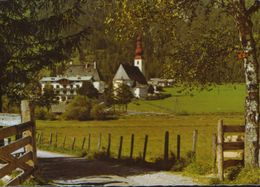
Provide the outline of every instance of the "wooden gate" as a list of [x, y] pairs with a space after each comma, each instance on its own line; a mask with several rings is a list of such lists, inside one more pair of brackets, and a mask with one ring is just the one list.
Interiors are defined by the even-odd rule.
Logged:
[[[218, 176], [220, 180], [224, 180], [224, 169], [225, 169], [232, 166], [243, 165], [244, 163], [244, 142], [243, 138], [244, 134], [245, 130], [245, 126], [224, 125], [223, 120], [220, 120], [218, 124], [217, 148], [217, 160], [218, 172]], [[230, 156], [223, 153], [228, 153], [226, 152], [232, 153], [236, 156]], [[239, 154], [235, 154], [239, 152], [242, 153], [242, 158], [239, 158]], [[228, 136], [231, 137], [229, 140], [227, 136], [224, 136], [227, 134], [231, 134], [233, 135]], [[235, 134], [239, 134], [237, 133], [243, 134], [243, 135], [238, 136], [233, 134]], [[233, 137], [237, 137], [235, 138], [231, 138]]]
[[[0, 140], [6, 139], [10, 137], [11, 141], [9, 144], [0, 146], [0, 180], [7, 175], [12, 178], [10, 180], [6, 181], [7, 185], [13, 186], [21, 184], [33, 174], [36, 168], [37, 164], [36, 146], [35, 135], [36, 131], [35, 127], [35, 123], [32, 117], [31, 112], [30, 106], [28, 101], [24, 101], [22, 104], [22, 121], [28, 121], [23, 123], [7, 127], [1, 128], [0, 131]], [[21, 152], [22, 149], [25, 152]]]

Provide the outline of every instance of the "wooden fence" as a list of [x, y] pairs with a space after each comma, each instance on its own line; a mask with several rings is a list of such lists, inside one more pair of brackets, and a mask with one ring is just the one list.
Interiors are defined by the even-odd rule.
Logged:
[[[92, 134], [88, 134], [88, 135], [80, 138], [74, 137], [70, 137], [66, 135], [58, 134], [57, 132], [45, 133], [42, 130], [37, 133], [37, 138], [36, 140], [39, 146], [46, 146], [50, 147], [69, 151], [84, 151], [88, 154], [92, 152], [94, 153], [103, 152], [107, 158], [112, 157], [111, 151], [112, 141], [112, 134], [108, 134], [104, 136], [101, 132], [98, 136], [93, 136]], [[113, 151], [115, 158], [119, 159], [126, 158], [134, 159], [134, 155], [136, 144], [135, 134], [131, 134], [129, 137], [123, 136], [118, 136], [119, 140], [117, 145], [118, 149]], [[167, 130], [162, 138], [163, 149], [162, 154], [163, 155], [162, 159], [166, 161], [170, 160], [169, 156], [171, 151], [169, 147], [172, 147], [174, 141], [176, 142], [175, 153], [177, 161], [181, 159], [181, 136], [176, 134], [176, 137], [170, 137], [170, 134]], [[139, 157], [144, 161], [148, 160], [147, 159], [147, 154], [149, 151], [151, 146], [149, 142], [149, 135], [144, 135], [143, 142], [137, 142], [142, 145], [142, 147], [139, 153]], [[193, 131], [191, 150], [195, 159], [196, 155], [196, 151], [198, 135], [198, 129]], [[123, 150], [129, 149], [129, 153], [123, 153]], [[129, 144], [125, 144], [127, 139], [130, 140]], [[97, 143], [97, 146], [93, 145], [93, 141]], [[102, 142], [102, 136], [106, 141], [103, 140], [103, 145]]]
[[[225, 135], [229, 133], [233, 133], [231, 134], [238, 133], [244, 133], [245, 130], [245, 126], [235, 126], [227, 125], [223, 123], [223, 120], [220, 120], [218, 124], [217, 144], [217, 160], [218, 176], [220, 180], [224, 180], [224, 170], [229, 167], [234, 166], [236, 166], [240, 164], [243, 165], [244, 163], [244, 158], [243, 153], [244, 147], [244, 143], [243, 139], [235, 139], [235, 140], [231, 138], [229, 142], [226, 137], [226, 139], [225, 140]], [[238, 151], [242, 152], [242, 158], [233, 158], [227, 155], [226, 157], [224, 153], [228, 151], [235, 153]], [[233, 137], [239, 137], [234, 135], [233, 135]], [[230, 158], [225, 158], [228, 157]]]
[[32, 113], [32, 109], [28, 101], [22, 101], [21, 108], [22, 113], [21, 114], [22, 120], [21, 124], [5, 127], [0, 129], [0, 140], [2, 143], [4, 139], [9, 139], [8, 144], [0, 144], [0, 179], [7, 175], [13, 178], [8, 181], [6, 185], [11, 186], [20, 185], [31, 176], [35, 172], [37, 164], [36, 145], [36, 131], [35, 124]]
[[[19, 174], [6, 184], [12, 186], [21, 184], [31, 175], [32, 175], [35, 169], [36, 161], [36, 157], [35, 134], [35, 123], [30, 121], [22, 124], [4, 128], [0, 129], [0, 139], [2, 139], [13, 136], [22, 138], [17, 138], [15, 141], [7, 145], [0, 147], [0, 157], [1, 161], [5, 164], [0, 170], [0, 178], [2, 178], [6, 175], [12, 175], [15, 170], [17, 170]], [[18, 151], [23, 149], [25, 150], [25, 154], [12, 154], [13, 152]], [[24, 135], [21, 137], [22, 133]]]

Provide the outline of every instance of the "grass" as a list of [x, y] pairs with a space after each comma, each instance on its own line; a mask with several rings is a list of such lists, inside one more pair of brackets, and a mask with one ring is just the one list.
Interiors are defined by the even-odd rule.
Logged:
[[[120, 136], [124, 136], [123, 144], [122, 157], [129, 157], [130, 149], [130, 140], [131, 134], [135, 134], [134, 158], [140, 157], [143, 151], [144, 138], [146, 134], [149, 135], [147, 154], [147, 161], [155, 161], [163, 157], [164, 135], [165, 131], [169, 131], [170, 135], [170, 151], [176, 154], [176, 136], [181, 134], [181, 157], [185, 157], [192, 147], [192, 134], [195, 129], [198, 129], [197, 162], [187, 167], [184, 173], [188, 175], [193, 174], [201, 181], [206, 184], [216, 184], [220, 182], [215, 178], [202, 177], [201, 173], [206, 175], [210, 172], [212, 163], [212, 134], [216, 132], [218, 119], [223, 119], [225, 123], [232, 124], [243, 124], [244, 97], [245, 93], [244, 85], [237, 84], [235, 85], [223, 85], [217, 87], [211, 91], [193, 91], [191, 96], [178, 93], [178, 88], [166, 88], [165, 91], [172, 94], [172, 97], [162, 100], [149, 101], [141, 100], [134, 101], [130, 103], [128, 108], [132, 111], [143, 112], [168, 113], [167, 115], [139, 115], [122, 117], [117, 120], [103, 121], [88, 121], [84, 122], [74, 121], [37, 121], [37, 132], [43, 132], [44, 136], [44, 145], [39, 145], [40, 148], [48, 150], [78, 155], [82, 154], [81, 145], [84, 138], [91, 134], [91, 153], [97, 153], [98, 138], [100, 133], [102, 134], [102, 148], [106, 151], [108, 134], [112, 134], [112, 143], [111, 148], [112, 156], [116, 159], [118, 152]], [[57, 131], [58, 137], [58, 144], [57, 148], [48, 145], [49, 138], [51, 131], [54, 135]], [[71, 150], [72, 140], [74, 136], [76, 139], [75, 150]], [[67, 136], [65, 149], [61, 148], [64, 136]], [[241, 175], [237, 177], [242, 183], [246, 183]], [[255, 182], [254, 174], [251, 181]], [[87, 147], [88, 141], [86, 141], [85, 148]]]
[[[211, 114], [207, 115], [198, 115], [176, 116], [168, 116], [164, 115], [160, 116], [132, 116], [121, 118], [117, 120], [103, 121], [89, 121], [85, 122], [73, 121], [37, 121], [37, 132], [43, 132], [45, 144], [45, 149], [51, 149], [55, 151], [70, 153], [79, 154], [84, 136], [87, 137], [90, 132], [91, 136], [91, 152], [93, 153], [97, 151], [98, 138], [100, 133], [102, 133], [102, 145], [105, 149], [107, 146], [107, 141], [108, 133], [111, 133], [112, 137], [111, 150], [113, 156], [116, 158], [118, 151], [120, 135], [124, 137], [123, 144], [122, 156], [128, 156], [130, 151], [130, 140], [131, 134], [135, 134], [135, 140], [134, 157], [138, 157], [143, 151], [143, 147], [145, 134], [149, 135], [147, 154], [147, 160], [152, 161], [159, 157], [163, 157], [164, 135], [165, 131], [169, 131], [170, 135], [170, 151], [176, 154], [176, 138], [177, 134], [181, 134], [181, 156], [185, 156], [186, 153], [191, 150], [192, 144], [192, 133], [196, 128], [198, 131], [198, 139], [197, 156], [198, 160], [210, 162], [212, 157], [211, 143], [212, 139], [212, 134], [216, 133], [217, 121], [221, 118], [226, 122], [232, 124], [239, 124], [243, 123], [243, 115], [216, 115]], [[58, 147], [62, 146], [63, 139], [65, 135], [67, 136], [66, 147], [65, 151], [60, 148], [51, 148], [47, 145], [51, 131], [54, 135], [57, 131], [58, 137]], [[75, 144], [77, 151], [71, 151], [72, 140], [74, 136], [77, 139]], [[88, 143], [86, 140], [85, 149]]]
[[165, 91], [172, 94], [172, 97], [167, 98], [163, 100], [152, 100], [154, 101], [140, 100], [134, 101], [130, 103], [128, 107], [130, 111], [153, 112], [165, 113], [186, 114], [197, 114], [220, 113], [243, 113], [244, 109], [245, 86], [242, 84], [236, 84], [232, 85], [228, 84], [215, 87], [213, 90], [209, 91], [203, 90], [205, 91], [192, 91], [189, 96], [182, 93], [178, 93], [179, 88], [165, 88]]

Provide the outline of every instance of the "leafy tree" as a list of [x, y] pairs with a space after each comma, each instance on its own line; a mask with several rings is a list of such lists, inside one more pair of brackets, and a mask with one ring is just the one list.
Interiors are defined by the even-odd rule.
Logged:
[[[171, 48], [177, 58], [176, 62], [178, 66], [173, 66], [178, 72], [173, 74], [178, 77], [179, 81], [191, 85], [206, 85], [222, 82], [222, 71], [226, 71], [227, 67], [221, 66], [227, 59], [231, 52], [235, 52], [238, 47], [241, 51], [241, 56], [244, 63], [244, 73], [247, 93], [245, 105], [245, 166], [258, 167], [259, 135], [259, 67], [257, 57], [257, 51], [255, 39], [254, 26], [253, 15], [259, 10], [260, 4], [260, 0], [214, 0], [210, 1], [206, 0], [184, 0], [166, 1], [126, 0], [124, 1], [114, 1], [114, 5], [118, 9], [108, 18], [107, 23], [113, 25], [111, 29], [118, 32], [121, 39], [126, 37], [130, 33], [134, 34], [141, 31], [144, 35], [163, 32], [167, 34], [167, 40], [171, 42], [178, 38], [176, 30], [179, 29], [177, 22], [180, 21], [190, 24], [198, 18], [197, 14], [205, 13], [207, 19], [214, 14], [216, 18], [224, 17], [228, 20], [233, 20], [233, 22], [228, 21], [226, 27], [218, 28], [213, 27], [208, 29], [209, 24], [199, 29], [195, 33], [191, 30], [184, 30], [187, 35], [186, 42], [180, 42], [177, 48]], [[237, 28], [239, 42], [234, 41], [228, 30]], [[158, 28], [152, 25], [158, 25]], [[234, 44], [240, 44], [239, 47]]]
[[72, 101], [70, 102], [66, 108], [66, 110], [64, 114], [63, 115], [64, 118], [68, 120], [81, 120], [79, 121], [87, 120], [91, 119], [91, 113], [92, 103], [90, 99], [85, 96], [79, 96], [81, 95], [74, 97]]
[[113, 106], [115, 103], [115, 98], [114, 94], [113, 85], [111, 84], [106, 88], [105, 89], [105, 90], [103, 94], [104, 101], [107, 106]]
[[46, 107], [49, 113], [51, 106], [51, 105], [56, 104], [58, 103], [57, 96], [57, 94], [55, 94], [53, 86], [49, 84], [46, 84], [43, 90], [43, 94], [37, 99], [37, 104], [42, 107]]
[[73, 52], [83, 39], [89, 35], [90, 31], [89, 27], [83, 27], [77, 22], [83, 13], [81, 6], [87, 2], [84, 0], [40, 0], [36, 1], [10, 0], [7, 1], [0, 1], [0, 62], [1, 66], [0, 71], [0, 113], [2, 110], [2, 99], [3, 95], [6, 95], [10, 98], [19, 93], [19, 99], [26, 97], [29, 97], [34, 94], [33, 90], [28, 91], [27, 85], [35, 79], [40, 70], [44, 68], [52, 68], [55, 64], [67, 62]]
[[106, 109], [104, 105], [102, 104], [96, 104], [96, 106], [95, 104], [91, 110], [91, 117], [96, 120], [105, 120], [106, 118], [106, 114], [105, 109]]
[[125, 106], [125, 111], [127, 111], [127, 107], [128, 103], [130, 103], [133, 97], [134, 97], [131, 91], [129, 86], [125, 84], [120, 84], [120, 86], [114, 90], [115, 96], [115, 100], [118, 105], [122, 105]]
[[94, 87], [92, 83], [88, 81], [84, 82], [83, 83], [82, 88], [81, 86], [78, 90], [78, 94], [80, 95], [87, 96], [89, 98], [93, 98], [97, 99], [99, 95], [99, 94], [98, 90]]

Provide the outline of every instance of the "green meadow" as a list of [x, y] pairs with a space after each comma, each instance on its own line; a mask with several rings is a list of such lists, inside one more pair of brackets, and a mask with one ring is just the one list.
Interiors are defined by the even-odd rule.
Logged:
[[222, 85], [214, 87], [211, 91], [204, 90], [202, 91], [197, 91], [195, 90], [189, 93], [191, 94], [177, 93], [181, 88], [165, 88], [165, 93], [171, 93], [173, 96], [162, 100], [152, 100], [154, 101], [139, 100], [133, 101], [129, 106], [129, 111], [154, 112], [164, 113], [187, 114], [197, 114], [220, 113], [243, 113], [244, 109], [245, 86], [242, 84], [235, 84], [233, 85], [230, 84], [226, 85]]
[[[91, 121], [87, 122], [71, 121], [37, 121], [37, 133], [43, 132], [45, 148], [50, 150], [59, 151], [72, 154], [80, 154], [83, 138], [86, 137], [87, 139], [84, 149], [87, 149], [88, 143], [88, 135], [91, 134], [90, 149], [92, 153], [97, 152], [98, 138], [101, 132], [102, 136], [102, 147], [106, 151], [108, 135], [110, 133], [112, 137], [111, 148], [112, 156], [116, 158], [118, 153], [120, 135], [124, 137], [123, 142], [123, 152], [122, 156], [129, 157], [130, 149], [130, 140], [131, 134], [135, 135], [134, 157], [138, 157], [142, 154], [144, 142], [144, 138], [146, 134], [149, 136], [148, 141], [147, 160], [153, 161], [157, 158], [162, 157], [163, 153], [164, 139], [164, 135], [165, 131], [169, 131], [170, 135], [170, 151], [176, 154], [176, 138], [177, 134], [181, 135], [181, 156], [185, 157], [187, 152], [191, 150], [192, 146], [192, 133], [196, 128], [198, 131], [198, 144], [197, 159], [203, 161], [210, 162], [212, 158], [212, 137], [213, 133], [216, 133], [217, 122], [219, 119], [223, 119], [230, 124], [243, 124], [243, 115], [198, 115], [176, 116], [138, 116], [127, 117], [111, 121]], [[57, 148], [48, 145], [49, 141], [50, 133], [53, 133], [53, 145], [55, 141], [55, 135], [56, 131], [58, 136], [58, 147], [62, 147], [64, 136], [67, 135], [65, 149]], [[74, 137], [76, 138], [75, 149], [73, 152], [71, 149], [72, 143]]]
[[[163, 156], [164, 137], [165, 131], [169, 131], [170, 135], [170, 151], [176, 154], [176, 138], [178, 134], [181, 135], [181, 156], [185, 157], [187, 152], [191, 150], [192, 146], [192, 133], [196, 128], [198, 131], [198, 145], [197, 156], [198, 160], [205, 162], [210, 163], [212, 159], [212, 134], [216, 133], [217, 123], [219, 119], [223, 119], [226, 123], [233, 124], [243, 124], [244, 85], [227, 85], [219, 86], [210, 91], [192, 92], [193, 96], [178, 94], [178, 88], [168, 88], [164, 90], [173, 96], [164, 100], [148, 101], [141, 100], [132, 102], [129, 106], [130, 111], [168, 113], [163, 115], [149, 114], [144, 114], [129, 116], [123, 116], [117, 120], [99, 121], [87, 121], [83, 122], [75, 121], [37, 121], [37, 129], [38, 133], [43, 132], [44, 144], [39, 146], [45, 149], [74, 154], [79, 154], [82, 152], [81, 148], [84, 137], [86, 137], [86, 141], [84, 149], [86, 151], [88, 144], [88, 137], [91, 133], [90, 150], [91, 153], [97, 152], [98, 138], [102, 133], [102, 148], [106, 151], [108, 135], [110, 133], [112, 137], [111, 148], [112, 156], [117, 158], [120, 136], [123, 136], [123, 147], [122, 156], [128, 157], [130, 153], [130, 140], [131, 134], [135, 135], [134, 157], [138, 157], [143, 153], [144, 138], [147, 133], [148, 137], [147, 161], [153, 161]], [[53, 142], [55, 142], [55, 132], [58, 136], [58, 144], [57, 148], [48, 145], [49, 141], [50, 133], [53, 133]], [[75, 136], [75, 150], [71, 150], [72, 143]], [[67, 137], [66, 141], [65, 148], [61, 148], [65, 136]]]

